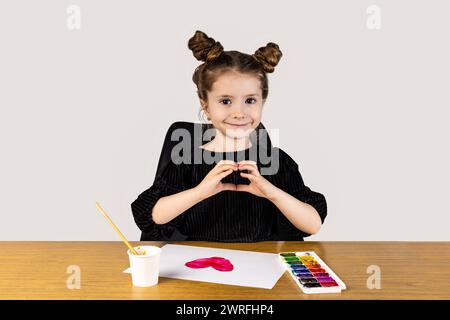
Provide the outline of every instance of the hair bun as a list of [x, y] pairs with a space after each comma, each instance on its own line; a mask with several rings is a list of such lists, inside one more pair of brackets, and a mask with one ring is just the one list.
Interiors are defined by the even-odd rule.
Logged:
[[255, 52], [252, 56], [259, 62], [260, 62], [265, 72], [270, 73], [274, 72], [274, 67], [276, 66], [282, 57], [282, 53], [278, 45], [270, 41], [265, 47], [261, 47], [257, 50]]
[[197, 30], [192, 38], [189, 39], [188, 44], [188, 48], [193, 51], [194, 57], [198, 60], [208, 62], [218, 57], [223, 51], [223, 47], [220, 42], [216, 42], [213, 38], [208, 37], [204, 32]]

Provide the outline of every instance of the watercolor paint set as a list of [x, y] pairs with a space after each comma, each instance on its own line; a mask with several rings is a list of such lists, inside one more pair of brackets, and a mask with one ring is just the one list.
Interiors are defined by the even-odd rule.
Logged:
[[339, 293], [347, 288], [344, 283], [323, 261], [315, 252], [311, 251], [308, 252], [285, 252], [279, 253], [279, 257], [283, 264], [302, 291], [307, 294], [320, 293]]

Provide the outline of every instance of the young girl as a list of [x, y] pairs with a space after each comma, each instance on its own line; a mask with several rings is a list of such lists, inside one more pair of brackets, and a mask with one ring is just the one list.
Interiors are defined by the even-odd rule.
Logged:
[[156, 178], [152, 186], [140, 194], [131, 206], [135, 222], [142, 232], [141, 240], [194, 240], [236, 242], [247, 242], [271, 240], [301, 240], [305, 237], [318, 232], [327, 214], [326, 198], [305, 185], [296, 162], [281, 149], [271, 147], [271, 154], [277, 154], [278, 170], [273, 174], [260, 174], [264, 167], [259, 156], [253, 160], [247, 160], [250, 153], [258, 148], [259, 140], [251, 139], [260, 124], [263, 106], [268, 94], [268, 81], [266, 73], [273, 72], [282, 55], [278, 45], [271, 42], [250, 55], [236, 51], [224, 51], [221, 44], [199, 30], [187, 43], [197, 59], [205, 62], [194, 71], [193, 80], [197, 87], [202, 109], [215, 130], [214, 138], [209, 142], [197, 148], [202, 154], [202, 159], [221, 159], [209, 164], [204, 161], [175, 164], [172, 160]]

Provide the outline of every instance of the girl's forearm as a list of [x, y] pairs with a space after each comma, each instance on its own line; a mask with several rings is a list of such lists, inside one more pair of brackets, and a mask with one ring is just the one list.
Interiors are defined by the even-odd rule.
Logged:
[[170, 221], [199, 202], [203, 200], [195, 188], [191, 188], [172, 195], [166, 196], [159, 199], [154, 206], [152, 212], [152, 217], [153, 221], [157, 224], [164, 224]]
[[274, 203], [277, 207], [296, 228], [300, 230], [309, 234], [314, 234], [318, 232], [322, 224], [320, 216], [314, 207], [310, 205], [299, 200], [281, 189], [278, 189], [274, 196], [268, 199]]

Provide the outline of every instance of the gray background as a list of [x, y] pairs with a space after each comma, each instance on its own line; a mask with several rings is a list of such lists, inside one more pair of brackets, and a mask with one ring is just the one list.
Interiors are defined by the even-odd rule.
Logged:
[[[0, 2], [0, 137], [1, 141], [0, 192], [0, 240], [120, 240], [95, 207], [98, 200], [130, 240], [138, 240], [140, 233], [132, 218], [130, 203], [152, 184], [164, 136], [169, 125], [175, 121], [198, 121], [199, 104], [191, 77], [198, 63], [186, 43], [198, 28], [220, 42], [226, 49], [251, 53], [270, 41], [277, 43], [284, 54], [274, 73], [269, 75], [270, 89], [262, 120], [267, 129], [280, 129], [279, 146], [297, 161], [306, 184], [326, 196], [329, 209], [328, 217], [320, 232], [308, 240], [449, 240], [449, 125], [449, 1], [216, 1], [26, 1]], [[81, 30], [68, 30], [66, 9], [71, 3], [81, 7]], [[381, 30], [369, 30], [366, 25], [368, 5], [378, 5], [381, 9]]]

